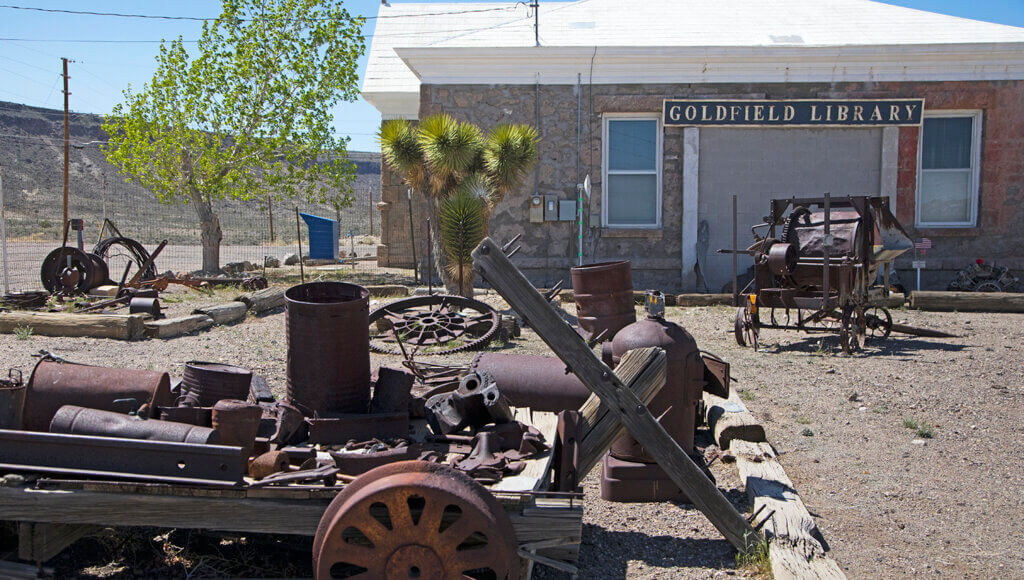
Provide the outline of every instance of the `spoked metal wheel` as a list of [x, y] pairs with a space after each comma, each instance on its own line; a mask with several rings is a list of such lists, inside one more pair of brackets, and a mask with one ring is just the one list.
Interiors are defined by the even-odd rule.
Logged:
[[70, 245], [53, 250], [45, 258], [40, 269], [40, 278], [43, 285], [47, 290], [53, 293], [59, 292], [68, 293], [77, 291], [84, 292], [106, 281], [108, 277], [106, 265], [101, 258], [93, 254], [88, 254]]
[[407, 352], [436, 355], [483, 347], [493, 338], [499, 328], [499, 314], [487, 304], [471, 299], [458, 296], [442, 295], [417, 297], [397, 301], [374, 311], [369, 315], [370, 329], [370, 347], [373, 351], [381, 353], [401, 354], [400, 342]]
[[883, 339], [888, 338], [892, 330], [892, 318], [890, 313], [886, 308], [874, 307], [867, 310], [865, 314], [865, 322], [867, 338], [876, 339]]
[[736, 341], [739, 346], [752, 346], [755, 351], [758, 349], [759, 329], [759, 321], [755, 315], [746, 307], [739, 307], [736, 312], [734, 323], [734, 334]]
[[403, 461], [376, 468], [359, 477], [334, 498], [320, 521], [313, 545], [313, 566], [316, 579], [340, 578], [395, 579], [418, 578], [491, 578], [499, 580], [514, 577], [518, 572], [517, 540], [510, 521], [499, 501], [485, 489], [466, 475], [447, 466], [420, 461]]

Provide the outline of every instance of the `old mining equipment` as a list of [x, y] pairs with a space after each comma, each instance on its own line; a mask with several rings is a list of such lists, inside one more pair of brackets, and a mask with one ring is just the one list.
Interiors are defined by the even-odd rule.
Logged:
[[[879, 303], [889, 295], [889, 277], [894, 259], [912, 247], [912, 241], [890, 210], [888, 198], [861, 196], [832, 197], [827, 194], [819, 198], [771, 199], [770, 212], [764, 223], [753, 226], [754, 243], [746, 249], [719, 250], [723, 253], [748, 254], [754, 258], [754, 278], [744, 289], [736, 288], [737, 309], [734, 322], [735, 339], [740, 346], [750, 345], [757, 350], [760, 329], [767, 328], [813, 332], [838, 333], [843, 351], [850, 353], [861, 348], [867, 337], [886, 338], [892, 330], [892, 315]], [[881, 267], [884, 282], [880, 287], [873, 285]], [[785, 310], [784, 320], [777, 318], [776, 309]], [[767, 320], [762, 316], [767, 308]]]

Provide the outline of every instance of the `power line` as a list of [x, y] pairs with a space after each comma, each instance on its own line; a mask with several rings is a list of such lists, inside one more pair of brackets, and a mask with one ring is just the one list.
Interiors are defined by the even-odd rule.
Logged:
[[[0, 8], [19, 10], [78, 15], [149, 19], [195, 21], [201, 22], [218, 20], [218, 17], [203, 17], [156, 15], [71, 10], [65, 9], [55, 9], [9, 5], [0, 5]], [[381, 19], [389, 19], [428, 16], [438, 16], [513, 10], [525, 2], [518, 2], [512, 6], [429, 13], [363, 16], [364, 20]], [[246, 21], [252, 19], [240, 19]]]

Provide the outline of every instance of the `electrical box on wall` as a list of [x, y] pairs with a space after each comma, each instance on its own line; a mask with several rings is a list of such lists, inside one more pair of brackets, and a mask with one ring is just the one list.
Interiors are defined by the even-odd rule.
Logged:
[[576, 221], [576, 200], [569, 199], [567, 200], [560, 200], [559, 203], [558, 217], [559, 221]]
[[529, 219], [530, 223], [542, 223], [544, 220], [544, 203], [541, 195], [532, 195], [530, 199], [529, 212]]
[[558, 197], [554, 194], [546, 194], [544, 197], [544, 221], [558, 221]]
[[601, 227], [601, 214], [598, 212], [590, 212], [589, 225], [592, 229], [593, 228]]

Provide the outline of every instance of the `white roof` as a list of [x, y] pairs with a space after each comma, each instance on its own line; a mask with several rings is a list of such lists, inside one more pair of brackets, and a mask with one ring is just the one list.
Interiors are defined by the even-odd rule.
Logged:
[[[525, 3], [441, 3], [381, 5], [376, 24], [362, 90], [367, 99], [386, 114], [403, 115], [398, 109], [412, 107], [411, 94], [418, 104], [419, 83], [424, 82], [520, 82], [541, 72], [542, 82], [564, 82], [597, 55], [595, 69], [612, 57], [633, 59], [609, 75], [597, 70], [594, 82], [659, 82], [655, 77], [633, 78], [622, 74], [657, 57], [677, 62], [699, 56], [705, 70], [709, 61], [726, 54], [757, 61], [757, 67], [815, 57], [819, 66], [844, 67], [844, 77], [818, 80], [856, 80], [846, 69], [852, 56], [860, 66], [870, 61], [898, 60], [904, 76], [892, 80], [940, 80], [935, 74], [956, 75], [964, 79], [993, 78], [996, 65], [1011, 74], [1003, 52], [1022, 54], [1024, 46], [1024, 28], [971, 20], [863, 0], [580, 0], [573, 2], [540, 2], [539, 48], [535, 48], [534, 19]], [[692, 78], [680, 70], [670, 71], [675, 82], [735, 82], [763, 80], [750, 77], [748, 67], [735, 67], [716, 76]], [[906, 55], [927, 55], [929, 74], [917, 75], [907, 68]], [[935, 58], [956, 53], [959, 62], [970, 52], [966, 76]], [[787, 66], [784, 81], [806, 80]], [[978, 65], [992, 68], [978, 77]], [[543, 71], [559, 60], [561, 69]], [[882, 80], [876, 73], [866, 78]]]

